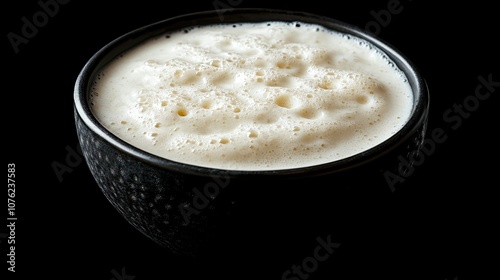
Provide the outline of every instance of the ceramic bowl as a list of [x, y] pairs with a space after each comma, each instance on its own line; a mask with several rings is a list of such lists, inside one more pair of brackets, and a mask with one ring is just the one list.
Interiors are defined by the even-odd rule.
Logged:
[[[193, 256], [201, 255], [216, 251], [229, 253], [267, 250], [271, 256], [290, 251], [290, 243], [299, 246], [300, 240], [314, 241], [316, 236], [334, 234], [339, 237], [360, 235], [357, 229], [368, 228], [375, 213], [382, 213], [384, 197], [393, 192], [400, 180], [405, 180], [411, 173], [414, 162], [418, 157], [420, 146], [424, 139], [429, 107], [429, 93], [424, 80], [414, 65], [394, 47], [359, 28], [331, 18], [302, 12], [264, 9], [232, 9], [200, 12], [173, 17], [132, 31], [110, 42], [89, 59], [77, 79], [74, 92], [74, 113], [78, 138], [86, 161], [97, 184], [114, 208], [133, 226], [145, 235], [174, 254]], [[94, 116], [89, 105], [89, 95], [93, 80], [101, 68], [123, 52], [147, 39], [165, 32], [201, 25], [220, 23], [260, 22], [263, 21], [297, 21], [320, 24], [330, 29], [342, 32], [368, 40], [387, 54], [406, 74], [413, 90], [414, 103], [410, 118], [403, 128], [392, 137], [373, 148], [348, 158], [333, 162], [309, 167], [269, 171], [240, 171], [215, 169], [176, 162], [156, 156], [130, 145], [109, 132]]]

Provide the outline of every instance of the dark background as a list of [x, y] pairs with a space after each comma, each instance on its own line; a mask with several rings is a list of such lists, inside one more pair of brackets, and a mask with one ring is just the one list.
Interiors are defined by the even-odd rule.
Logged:
[[[260, 274], [262, 279], [281, 279], [282, 273], [267, 274], [258, 255], [241, 260], [241, 269], [233, 269], [225, 263], [191, 261], [171, 255], [131, 227], [112, 207], [102, 194], [84, 162], [67, 155], [78, 148], [73, 115], [73, 86], [79, 72], [89, 58], [109, 41], [138, 27], [181, 14], [214, 9], [214, 1], [141, 1], [72, 1], [59, 5], [59, 9], [16, 53], [8, 38], [10, 31], [20, 35], [24, 17], [30, 19], [41, 9], [37, 1], [7, 1], [2, 6], [4, 90], [2, 94], [4, 107], [4, 161], [16, 164], [16, 273], [6, 273], [8, 279], [18, 276], [53, 279], [182, 279], [193, 279], [200, 276], [218, 279], [240, 279], [249, 274]], [[435, 3], [420, 1], [400, 0], [401, 11], [382, 24], [378, 36], [404, 53], [417, 67], [429, 85], [431, 100], [429, 130], [443, 129], [447, 137], [404, 183], [399, 183], [389, 199], [392, 209], [387, 215], [392, 224], [372, 228], [376, 238], [349, 263], [352, 275], [337, 266], [348, 246], [320, 265], [309, 279], [357, 279], [361, 273], [370, 278], [399, 279], [485, 279], [485, 275], [498, 275], [498, 264], [493, 274], [487, 274], [494, 266], [488, 254], [499, 255], [493, 246], [499, 235], [493, 233], [498, 222], [498, 196], [493, 195], [497, 189], [498, 143], [498, 101], [499, 83], [490, 88], [491, 96], [476, 103], [474, 96], [480, 77], [500, 83], [497, 8], [486, 1]], [[233, 1], [219, 0], [238, 8], [262, 7], [305, 11], [337, 19], [364, 28], [395, 0], [367, 1]], [[7, 227], [0, 228], [2, 272], [7, 271]], [[447, 121], [442, 114], [464, 104], [469, 110], [460, 117], [461, 123]], [[53, 165], [61, 164], [71, 168], [58, 178]], [[284, 272], [304, 258], [298, 258], [280, 271]], [[311, 252], [317, 244], [311, 239]]]

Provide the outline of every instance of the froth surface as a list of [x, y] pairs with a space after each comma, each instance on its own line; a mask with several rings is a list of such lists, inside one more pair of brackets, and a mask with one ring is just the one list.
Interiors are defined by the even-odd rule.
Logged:
[[365, 41], [325, 29], [317, 24], [269, 22], [252, 24], [204, 26], [167, 34], [148, 41], [122, 55], [104, 68], [95, 81], [91, 97], [92, 108], [95, 115], [105, 127], [122, 139], [150, 153], [176, 161], [195, 165], [236, 170], [261, 170], [294, 168], [325, 163], [348, 157], [368, 149], [389, 138], [406, 123], [412, 107], [412, 92], [404, 74], [379, 50]]

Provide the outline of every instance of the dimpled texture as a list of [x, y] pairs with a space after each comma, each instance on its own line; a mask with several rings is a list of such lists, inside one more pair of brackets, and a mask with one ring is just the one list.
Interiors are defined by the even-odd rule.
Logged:
[[253, 170], [284, 169], [320, 164], [346, 158], [375, 146], [393, 135], [406, 123], [412, 107], [412, 91], [404, 75], [383, 53], [367, 42], [352, 36], [330, 31], [316, 25], [301, 23], [268, 22], [255, 24], [217, 25], [192, 28], [164, 35], [146, 42], [122, 55], [103, 69], [94, 83], [91, 98], [93, 112], [103, 125], [120, 138], [150, 153], [176, 161], [195, 165], [226, 169]]
[[98, 185], [107, 199], [128, 222], [141, 232], [162, 246], [180, 254], [189, 255], [195, 254], [202, 235], [209, 230], [210, 217], [214, 212], [208, 207], [201, 213], [197, 215], [190, 215], [187, 221], [178, 207], [192, 206], [193, 196], [192, 189], [185, 186], [202, 187], [205, 181], [213, 181], [213, 178], [187, 178], [181, 174], [173, 172], [166, 172], [144, 162], [116, 148], [93, 132], [85, 125], [80, 117], [75, 113], [76, 126], [82, 151], [89, 168]]

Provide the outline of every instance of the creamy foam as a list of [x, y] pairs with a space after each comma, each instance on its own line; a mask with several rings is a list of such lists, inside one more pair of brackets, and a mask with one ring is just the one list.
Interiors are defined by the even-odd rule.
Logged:
[[97, 76], [91, 96], [92, 109], [95, 115], [105, 127], [120, 138], [150, 153], [176, 161], [202, 166], [238, 170], [261, 170], [293, 168], [330, 162], [351, 156], [373, 147], [392, 136], [406, 123], [412, 107], [412, 90], [403, 73], [379, 50], [367, 42], [354, 37], [325, 29], [321, 26], [303, 23], [268, 22], [198, 27], [164, 35], [145, 42], [124, 54], [111, 63]]

